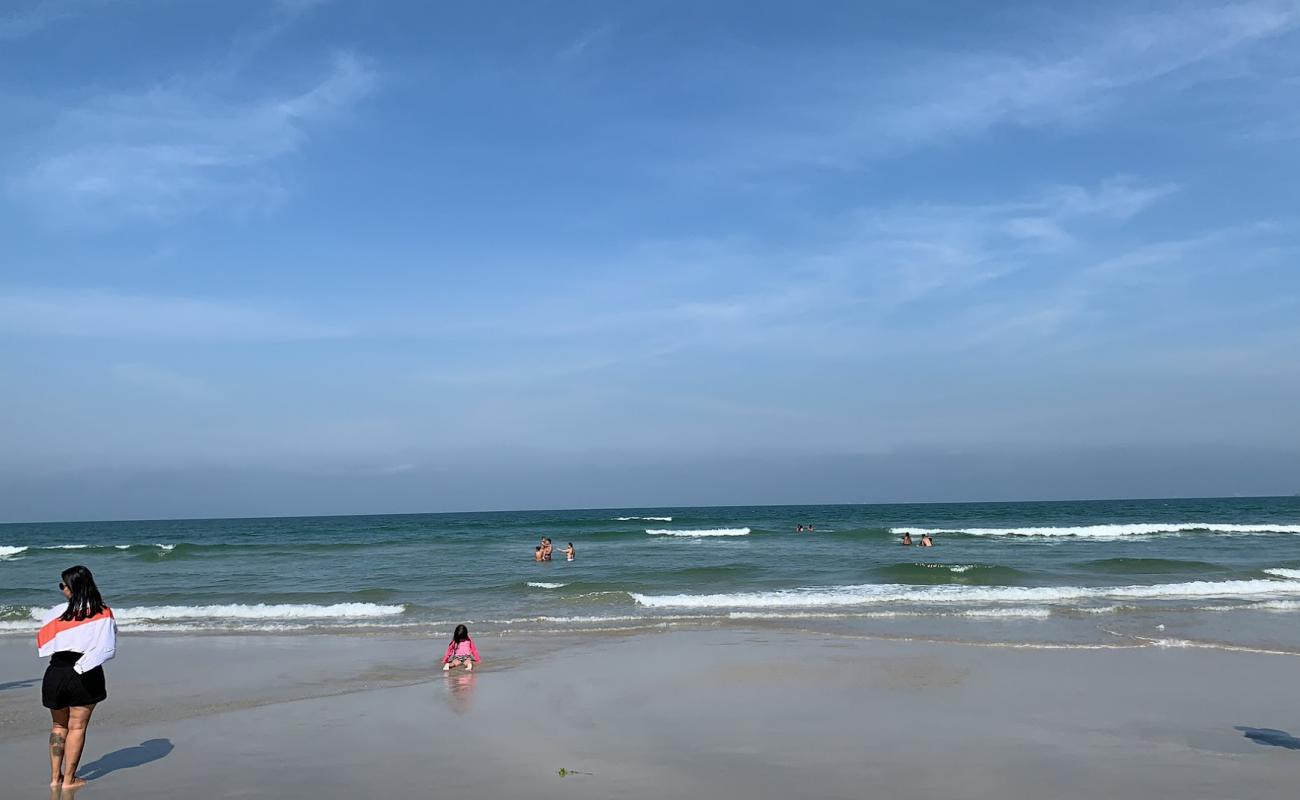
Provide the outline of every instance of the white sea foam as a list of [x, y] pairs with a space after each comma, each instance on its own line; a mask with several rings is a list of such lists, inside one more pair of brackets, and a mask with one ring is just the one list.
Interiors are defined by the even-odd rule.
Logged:
[[1300, 580], [1300, 569], [1275, 568], [1263, 570], [1265, 573], [1276, 576], [1292, 580]]
[[626, 516], [616, 518], [617, 521], [651, 521], [672, 522], [674, 517], [668, 516]]
[[692, 530], [688, 529], [677, 530], [663, 529], [647, 529], [646, 533], [652, 535], [663, 535], [685, 537], [741, 536], [750, 534], [751, 528], [739, 528], [701, 529]]
[[1010, 607], [1005, 608], [970, 609], [950, 612], [892, 611], [736, 611], [728, 612], [727, 617], [734, 620], [781, 620], [804, 619], [878, 619], [948, 617], [956, 616], [968, 617], [1019, 618], [1041, 619], [1050, 617], [1052, 612], [1049, 608]]
[[1272, 600], [1251, 604], [1248, 608], [1252, 609], [1275, 610], [1282, 610], [1287, 611], [1296, 610], [1300, 610], [1300, 601], [1294, 600]]
[[526, 584], [529, 587], [545, 589], [556, 589], [561, 588], [567, 585], [566, 583], [542, 582], [531, 582], [531, 581]]
[[1300, 582], [1259, 579], [1212, 582], [1204, 581], [1168, 584], [1101, 587], [1059, 586], [1055, 587], [965, 586], [950, 585], [921, 587], [901, 584], [873, 584], [718, 594], [651, 595], [630, 593], [636, 603], [648, 607], [681, 608], [806, 608], [869, 605], [887, 603], [906, 603], [926, 605], [1018, 603], [1057, 604], [1073, 601], [1096, 599], [1150, 599], [1155, 600], [1206, 597], [1238, 598], [1290, 596], [1300, 596]]
[[169, 606], [114, 608], [114, 616], [121, 622], [172, 620], [200, 620], [216, 622], [224, 620], [278, 620], [311, 619], [325, 620], [342, 618], [353, 619], [393, 616], [404, 612], [405, 606], [364, 603], [341, 603], [332, 605], [260, 604], [241, 604], [198, 606]]
[[58, 545], [48, 546], [42, 549], [63, 549], [68, 550], [85, 549], [90, 546], [86, 544], [65, 544], [63, 545]]
[[159, 543], [155, 545], [155, 546], [165, 552], [169, 552], [175, 549], [176, 545], [174, 544], [169, 544]]
[[907, 533], [917, 536], [927, 534], [960, 534], [982, 536], [1065, 537], [1096, 539], [1119, 539], [1132, 536], [1146, 536], [1192, 532], [1206, 532], [1240, 534], [1287, 533], [1300, 533], [1300, 525], [1276, 524], [1235, 524], [1200, 522], [1178, 523], [1147, 523], [999, 528], [939, 528], [899, 527], [889, 529], [896, 535]]
[[996, 608], [972, 609], [961, 612], [961, 616], [985, 618], [1016, 618], [1041, 619], [1050, 617], [1051, 613], [1050, 609], [1044, 608], [1014, 608]]
[[132, 546], [128, 544], [129, 545], [114, 545], [115, 549], [124, 550], [128, 549]]
[[0, 560], [6, 559], [20, 554], [28, 550], [28, 547], [24, 546], [0, 546]]

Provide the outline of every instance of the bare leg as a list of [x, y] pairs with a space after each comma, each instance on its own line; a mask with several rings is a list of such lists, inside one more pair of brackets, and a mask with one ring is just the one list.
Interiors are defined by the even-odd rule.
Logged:
[[62, 767], [64, 756], [66, 739], [68, 735], [69, 709], [51, 709], [52, 725], [49, 741], [49, 749], [51, 768], [51, 787], [58, 786], [62, 784]]
[[63, 789], [76, 788], [85, 785], [85, 781], [77, 778], [76, 773], [84, 746], [87, 727], [95, 706], [74, 706], [69, 709], [68, 734], [65, 748]]
[[472, 671], [474, 667], [474, 663], [472, 659], [468, 659], [464, 662], [464, 666], [467, 671]]

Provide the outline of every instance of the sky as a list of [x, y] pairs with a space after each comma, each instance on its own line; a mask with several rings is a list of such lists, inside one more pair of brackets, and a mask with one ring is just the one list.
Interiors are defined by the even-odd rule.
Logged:
[[0, 521], [678, 505], [1293, 494], [1300, 482], [1300, 3], [656, 2], [350, 2], [346, 0], [4, 0], [0, 5]]

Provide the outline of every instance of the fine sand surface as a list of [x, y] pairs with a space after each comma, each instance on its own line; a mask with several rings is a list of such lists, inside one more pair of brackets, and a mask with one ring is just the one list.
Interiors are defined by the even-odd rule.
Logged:
[[[1300, 776], [1300, 660], [1293, 656], [1161, 648], [1090, 650], [1019, 649], [736, 630], [706, 630], [610, 637], [481, 639], [482, 670], [446, 676], [433, 666], [442, 641], [356, 636], [165, 637], [123, 635], [120, 656], [108, 665], [110, 698], [96, 713], [82, 765], [90, 783], [81, 798], [303, 797], [650, 798], [1262, 798], [1295, 797]], [[0, 638], [0, 766], [5, 798], [47, 798], [46, 714], [39, 706], [40, 662], [25, 639]], [[558, 776], [561, 767], [589, 774]]]

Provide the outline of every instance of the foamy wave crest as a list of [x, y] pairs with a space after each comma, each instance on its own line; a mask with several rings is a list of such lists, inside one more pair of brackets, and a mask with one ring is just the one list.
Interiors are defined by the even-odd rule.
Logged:
[[982, 618], [1035, 619], [1042, 619], [1050, 617], [1051, 611], [1045, 608], [988, 608], [984, 609], [972, 609], [961, 612], [962, 616]]
[[1300, 569], [1275, 568], [1263, 570], [1265, 573], [1276, 576], [1292, 580], [1300, 580]]
[[1294, 600], [1273, 600], [1269, 601], [1265, 601], [1250, 605], [1249, 608], [1254, 609], [1270, 610], [1289, 611], [1300, 610], [1300, 601]]
[[1120, 539], [1124, 537], [1199, 532], [1229, 533], [1233, 534], [1300, 533], [1300, 525], [1274, 524], [1236, 524], [1197, 522], [1179, 523], [1148, 523], [1002, 528], [935, 528], [905, 527], [891, 528], [891, 533], [898, 535], [906, 533], [916, 536], [927, 534], [960, 534], [980, 536], [1067, 537], [1098, 539]]
[[651, 521], [672, 522], [674, 517], [668, 516], [626, 516], [616, 518], [617, 521]]
[[751, 528], [739, 528], [700, 529], [694, 530], [647, 529], [646, 533], [652, 535], [663, 535], [685, 537], [741, 536], [750, 534]]
[[90, 546], [86, 544], [64, 544], [62, 545], [58, 545], [48, 546], [41, 549], [63, 549], [68, 550], [85, 549]]
[[0, 546], [0, 560], [9, 558], [18, 555], [27, 551], [29, 549], [25, 546]]
[[171, 544], [158, 543], [154, 545], [161, 550], [165, 552], [169, 552], [175, 549], [176, 545]]
[[1083, 587], [1069, 586], [1047, 587], [982, 587], [949, 585], [921, 587], [901, 584], [874, 584], [701, 595], [659, 595], [631, 594], [636, 603], [648, 607], [685, 608], [804, 608], [869, 605], [887, 603], [908, 603], [920, 605], [1024, 603], [1037, 604], [1058, 604], [1072, 601], [1102, 599], [1147, 599], [1156, 600], [1207, 597], [1234, 598], [1300, 596], [1300, 581], [1281, 581], [1261, 579], [1212, 582], [1200, 581], [1196, 582], [1116, 587]]
[[132, 546], [128, 544], [126, 545], [114, 545], [114, 549], [124, 550], [128, 549]]
[[114, 608], [114, 615], [120, 621], [199, 620], [217, 622], [224, 620], [278, 620], [309, 619], [326, 620], [343, 618], [348, 619], [372, 618], [398, 615], [404, 612], [405, 606], [364, 603], [341, 603], [330, 605], [257, 604], [253, 605], [167, 606], [124, 608]]
[[546, 589], [557, 589], [568, 585], [565, 583], [542, 582], [527, 582], [527, 587]]

